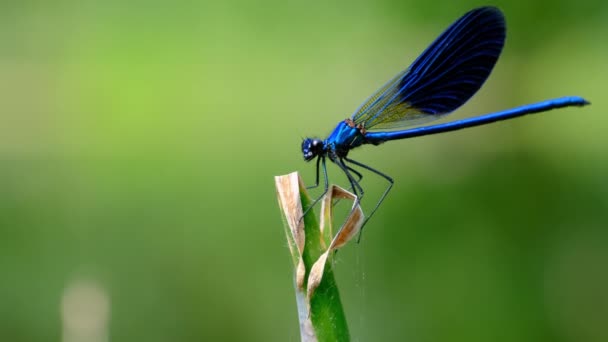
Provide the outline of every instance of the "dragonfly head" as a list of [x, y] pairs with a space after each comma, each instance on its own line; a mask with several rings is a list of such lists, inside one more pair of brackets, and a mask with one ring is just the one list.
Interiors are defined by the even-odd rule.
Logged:
[[305, 161], [309, 161], [313, 159], [317, 156], [322, 154], [324, 145], [322, 140], [316, 139], [306, 138], [302, 143], [302, 150], [303, 156]]

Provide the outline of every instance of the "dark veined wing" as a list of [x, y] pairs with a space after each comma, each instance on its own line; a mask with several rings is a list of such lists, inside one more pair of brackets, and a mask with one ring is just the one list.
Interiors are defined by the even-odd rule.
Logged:
[[387, 129], [415, 125], [434, 120], [457, 109], [474, 95], [489, 76], [501, 52], [505, 39], [505, 20], [501, 11], [493, 7], [481, 7], [468, 12], [455, 22], [436, 39], [416, 60], [410, 67], [393, 78], [366, 101], [352, 116], [356, 124], [363, 123], [366, 129]]

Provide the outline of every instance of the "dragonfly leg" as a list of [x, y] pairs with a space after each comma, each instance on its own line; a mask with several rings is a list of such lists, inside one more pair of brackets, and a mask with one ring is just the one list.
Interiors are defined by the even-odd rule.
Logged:
[[[355, 202], [352, 209], [347, 217], [349, 217], [355, 212], [356, 208], [360, 203], [364, 195], [364, 189], [360, 186], [359, 182], [362, 178], [361, 173], [348, 166], [341, 158], [335, 162], [344, 172], [349, 180], [351, 184], [352, 190], [356, 198]], [[360, 178], [357, 181], [351, 173], [352, 172]], [[361, 227], [362, 228], [366, 221], [364, 221]], [[338, 233], [343, 228], [342, 226], [338, 232]], [[361, 234], [359, 234], [359, 242]]]
[[[345, 173], [351, 184], [351, 188], [356, 198], [354, 205], [355, 206], [359, 205], [364, 195], [364, 191], [358, 182], [362, 179], [362, 175], [357, 181], [351, 173], [352, 170], [356, 175], [360, 175], [360, 173], [354, 170], [350, 167], [345, 164], [343, 160], [339, 159], [336, 163]], [[353, 206], [351, 213], [355, 210]]]
[[318, 161], [317, 162], [317, 181], [314, 187], [318, 187], [319, 179], [319, 166], [321, 165], [322, 167], [324, 179], [324, 190], [322, 194], [317, 198], [305, 209], [303, 214], [299, 221], [301, 221], [316, 204], [325, 196], [328, 191], [329, 187], [328, 178], [326, 167], [326, 162], [324, 157], [319, 157]]
[[[351, 159], [345, 158], [346, 161], [355, 165], [359, 166], [372, 172], [382, 177], [387, 180], [389, 184], [368, 217], [365, 220], [360, 230], [362, 230], [365, 225], [370, 219], [377, 210], [391, 189], [394, 184], [394, 180], [386, 174], [359, 162], [355, 161]], [[360, 239], [361, 234], [358, 238]]]
[[[356, 170], [352, 168], [347, 165], [345, 165], [349, 171], [350, 171], [356, 175], [357, 177], [356, 183], [357, 182], [358, 184], [362, 180], [363, 176], [361, 173]], [[341, 199], [338, 199], [333, 202], [334, 207], [338, 202], [339, 204], [340, 200]], [[353, 190], [353, 186], [351, 185], [348, 190], [349, 192]]]
[[359, 184], [363, 177], [363, 175], [361, 173], [345, 164], [345, 165], [348, 170], [356, 175], [358, 179], [355, 181]]
[[316, 180], [314, 185], [306, 187], [306, 189], [313, 189], [318, 187], [319, 185], [319, 180], [320, 172], [319, 174], [320, 164], [322, 157], [318, 157], [320, 158], [317, 158], [316, 169]]
[[[344, 163], [343, 159], [337, 159], [336, 163], [345, 173], [351, 185], [352, 192], [357, 196], [357, 205], [363, 196], [364, 192], [362, 188], [359, 183], [362, 178], [361, 174], [357, 171], [355, 171]], [[356, 175], [360, 176], [358, 181], [351, 173], [352, 170]]]

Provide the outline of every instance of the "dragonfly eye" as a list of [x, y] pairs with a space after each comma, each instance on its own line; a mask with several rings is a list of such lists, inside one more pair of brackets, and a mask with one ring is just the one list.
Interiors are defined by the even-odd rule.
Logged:
[[302, 143], [302, 151], [305, 161], [310, 161], [323, 152], [323, 141], [319, 139], [314, 139], [306, 138]]

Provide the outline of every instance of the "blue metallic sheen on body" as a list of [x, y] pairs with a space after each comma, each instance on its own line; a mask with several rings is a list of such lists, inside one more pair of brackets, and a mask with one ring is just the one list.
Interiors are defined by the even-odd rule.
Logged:
[[365, 136], [366, 143], [374, 144], [375, 145], [388, 141], [447, 132], [490, 123], [522, 116], [527, 114], [538, 113], [553, 109], [571, 106], [582, 106], [590, 103], [578, 96], [569, 96], [526, 105], [498, 112], [461, 120], [435, 125], [419, 127], [400, 131], [378, 132], [368, 132]]
[[329, 136], [324, 142], [324, 147], [332, 161], [336, 158], [342, 158], [347, 157], [348, 151], [365, 143], [363, 135], [358, 128], [350, 126], [346, 121], [341, 121], [335, 128]]

